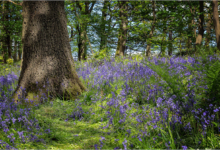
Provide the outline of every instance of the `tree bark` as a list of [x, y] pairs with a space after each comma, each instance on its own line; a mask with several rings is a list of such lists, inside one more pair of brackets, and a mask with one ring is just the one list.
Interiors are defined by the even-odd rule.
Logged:
[[15, 40], [14, 43], [14, 52], [13, 57], [15, 63], [17, 60], [17, 40]]
[[[8, 63], [6, 61], [8, 57], [7, 50], [7, 30], [8, 30], [6, 25], [4, 24], [3, 25], [3, 33], [2, 40], [3, 38], [2, 43], [2, 52], [3, 60], [4, 64]], [[2, 15], [2, 21], [5, 23], [6, 23], [7, 12], [6, 7], [6, 3], [8, 2], [4, 1], [3, 0]]]
[[119, 34], [117, 47], [115, 56], [117, 57], [118, 56], [124, 56], [125, 54], [124, 55], [125, 50], [127, 35], [127, 26], [128, 22], [127, 17], [128, 5], [126, 1], [118, 1], [119, 9], [120, 7], [119, 13], [120, 21], [121, 21], [120, 23]]
[[210, 49], [209, 48], [209, 45], [211, 37], [211, 22], [212, 24], [211, 14], [210, 7], [208, 8], [207, 19], [208, 19], [206, 33], [206, 40], [205, 44], [206, 48]]
[[196, 29], [192, 27], [195, 23], [194, 22], [194, 18], [193, 14], [195, 14], [195, 9], [192, 9], [192, 5], [189, 0], [188, 0], [189, 6], [189, 7], [191, 14], [188, 24], [188, 27], [189, 31], [193, 32], [193, 36], [189, 36], [188, 39], [187, 44], [188, 52], [191, 52], [192, 50], [192, 45], [193, 41], [196, 37]]
[[[59, 97], [61, 99], [68, 99], [75, 98], [86, 89], [83, 85], [78, 76], [75, 69], [74, 62], [71, 54], [71, 50], [69, 42], [69, 38], [67, 28], [67, 23], [66, 16], [64, 8], [64, 1], [24, 1], [22, 5], [23, 9], [22, 15], [23, 15], [22, 41], [23, 45], [22, 62], [21, 71], [20, 76], [18, 81], [18, 85], [13, 94], [13, 98], [16, 102], [21, 101], [26, 98], [30, 100], [30, 99], [37, 103], [43, 102], [40, 96], [44, 93], [46, 93], [53, 98]], [[19, 94], [23, 98], [20, 101], [19, 96]], [[26, 92], [22, 91], [25, 87]], [[30, 102], [28, 104], [32, 104]]]
[[87, 49], [86, 44], [86, 28], [88, 28], [84, 25], [79, 25], [82, 27], [78, 30], [79, 32], [79, 38], [78, 42], [79, 40], [78, 45], [78, 59], [79, 61], [84, 60], [86, 60], [86, 50], [87, 52], [86, 47]]
[[168, 53], [169, 56], [172, 56], [173, 47], [172, 46], [172, 30], [170, 30], [169, 33], [169, 40]]
[[213, 15], [214, 29], [215, 27], [216, 41], [218, 50], [220, 50], [220, 26], [219, 22], [218, 7], [218, 1], [214, 0], [212, 2]]
[[106, 48], [106, 45], [107, 41], [106, 43], [107, 39], [106, 29], [105, 27], [106, 23], [107, 9], [107, 4], [109, 4], [109, 3], [108, 1], [104, 1], [102, 12], [101, 24], [100, 28], [101, 32], [100, 30], [101, 35], [100, 46], [99, 51], [104, 50], [102, 49]]
[[22, 55], [22, 48], [20, 42], [18, 42], [18, 58], [19, 62], [22, 58], [21, 59]]
[[153, 13], [153, 20], [151, 28], [150, 34], [148, 38], [147, 46], [146, 51], [146, 56], [149, 57], [150, 57], [151, 53], [150, 49], [151, 47], [151, 42], [152, 44], [151, 38], [153, 37], [153, 33], [155, 28], [156, 18], [156, 14], [155, 9], [156, 5], [155, 1], [152, 1]]
[[204, 13], [203, 15], [204, 11], [204, 4], [203, 6], [204, 2], [203, 1], [199, 1], [200, 7], [199, 6], [200, 13], [203, 13], [199, 15], [199, 25], [198, 29], [199, 33], [196, 39], [196, 43], [194, 44], [196, 44], [195, 49], [196, 52], [196, 47], [197, 45], [201, 45], [204, 32], [203, 26], [204, 20]]
[[[7, 27], [6, 25], [6, 44], [8, 48], [7, 47], [8, 51], [8, 58], [11, 58], [12, 56], [12, 52], [11, 37], [11, 32], [8, 25]], [[9, 6], [10, 4], [8, 1], [6, 4], [6, 10], [8, 10], [8, 13], [6, 15], [6, 22], [10, 23], [8, 22], [10, 22], [10, 18], [11, 18]]]
[[[87, 35], [87, 24], [88, 22], [84, 20], [83, 21], [79, 21], [83, 23], [78, 23], [77, 27], [78, 33], [79, 31], [78, 36], [78, 59], [79, 61], [84, 60], [86, 60], [87, 50], [87, 41], [86, 43]], [[95, 1], [91, 3], [87, 1], [86, 0], [82, 6], [80, 2], [81, 1], [76, 1], [76, 3], [79, 8], [81, 12], [82, 17], [83, 16], [88, 15], [90, 15], [96, 2]], [[75, 14], [78, 19], [78, 20], [82, 19], [78, 17], [78, 15], [76, 11], [76, 8], [75, 10]], [[90, 8], [89, 7], [90, 4], [92, 4]], [[92, 52], [92, 49], [91, 50]]]

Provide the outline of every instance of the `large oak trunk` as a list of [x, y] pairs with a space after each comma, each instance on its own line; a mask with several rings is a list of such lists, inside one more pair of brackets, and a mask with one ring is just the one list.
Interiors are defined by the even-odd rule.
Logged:
[[[85, 90], [85, 88], [79, 78], [75, 70], [74, 61], [72, 56], [71, 51], [67, 29], [67, 25], [66, 16], [64, 9], [64, 1], [24, 1], [22, 5], [23, 9], [22, 16], [23, 14], [22, 44], [23, 42], [22, 62], [21, 71], [16, 90], [14, 92], [13, 97], [16, 102], [21, 100], [18, 99], [19, 93], [23, 98], [27, 98], [39, 103], [41, 100], [35, 96], [39, 96], [43, 93], [49, 94], [52, 98], [58, 97], [65, 100], [78, 97], [77, 96]], [[22, 87], [26, 89], [26, 93], [22, 91]]]

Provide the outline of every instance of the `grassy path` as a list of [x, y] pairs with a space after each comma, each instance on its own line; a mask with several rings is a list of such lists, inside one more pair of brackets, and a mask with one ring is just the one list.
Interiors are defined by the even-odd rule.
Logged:
[[[48, 125], [50, 126], [51, 132], [51, 133], [47, 139], [46, 137], [47, 143], [47, 149], [94, 149], [94, 144], [99, 144], [100, 134], [104, 131], [98, 127], [104, 122], [98, 122], [94, 123], [93, 121], [84, 121], [85, 119], [78, 121], [79, 120], [74, 121], [71, 119], [67, 121], [65, 121], [67, 117], [67, 114], [71, 114], [73, 107], [70, 105], [74, 105], [74, 102], [63, 102], [59, 100], [57, 100], [53, 102], [53, 106], [45, 105], [41, 106], [39, 109], [35, 110], [35, 113], [39, 122], [43, 123], [44, 122]], [[44, 145], [36, 145], [31, 144], [31, 149], [39, 148], [40, 147]], [[63, 103], [63, 105], [60, 104]]]

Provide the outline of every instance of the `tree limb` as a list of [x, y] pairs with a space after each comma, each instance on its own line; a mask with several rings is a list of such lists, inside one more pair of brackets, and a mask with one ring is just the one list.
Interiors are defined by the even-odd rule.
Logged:
[[89, 10], [89, 13], [91, 13], [91, 11], [92, 11], [94, 6], [96, 2], [97, 1], [93, 1], [92, 5]]
[[15, 2], [11, 0], [7, 0], [7, 1], [12, 3], [16, 5], [22, 6], [22, 3], [24, 2], [19, 3], [15, 3]]

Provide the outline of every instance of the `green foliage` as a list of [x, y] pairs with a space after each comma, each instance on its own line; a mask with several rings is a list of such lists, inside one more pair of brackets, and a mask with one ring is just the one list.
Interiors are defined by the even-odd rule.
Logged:
[[[209, 55], [212, 54], [213, 54], [216, 49], [214, 48], [207, 49], [200, 47], [197, 51], [197, 55], [196, 62], [197, 63], [192, 66], [186, 64], [182, 64], [188, 68], [188, 70], [192, 72], [196, 70], [198, 72], [202, 71], [207, 73], [204, 76], [202, 81], [200, 81], [200, 83], [203, 87], [207, 87], [207, 89], [206, 93], [202, 94], [201, 98], [204, 100], [198, 102], [196, 105], [204, 109], [209, 109], [207, 106], [210, 104], [216, 105], [216, 107], [220, 107], [220, 101], [219, 103], [220, 95], [220, 63], [217, 57], [218, 56], [220, 56], [218, 54], [214, 55]], [[207, 59], [207, 57], [209, 57], [214, 60]], [[197, 93], [199, 93], [199, 91], [197, 88]]]
[[92, 58], [100, 60], [109, 58], [109, 50], [110, 49], [106, 48], [100, 51], [95, 52], [92, 57]]
[[136, 54], [131, 56], [134, 61], [140, 62], [144, 59], [144, 55], [142, 54], [143, 55], [139, 54]]
[[220, 98], [220, 62], [218, 61], [215, 62], [215, 63], [211, 65], [209, 69], [207, 71], [207, 77], [205, 77], [206, 82], [207, 81], [208, 90], [207, 97], [208, 95], [209, 99], [214, 99], [210, 101], [210, 103], [215, 104], [218, 106], [216, 107], [220, 106], [220, 100], [219, 102]]
[[6, 62], [8, 63], [6, 64], [13, 65], [14, 64], [14, 60], [10, 58], [9, 59], [8, 58]]
[[0, 55], [0, 63], [3, 62], [3, 56]]
[[[165, 92], [167, 93], [171, 96], [176, 95], [176, 98], [174, 99], [173, 100], [174, 103], [179, 102], [180, 102], [180, 105], [183, 112], [184, 110], [182, 106], [186, 101], [184, 98], [185, 94], [186, 94], [188, 89], [187, 90], [186, 85], [191, 81], [187, 80], [186, 81], [186, 77], [183, 75], [182, 79], [180, 76], [181, 72], [178, 74], [169, 69], [166, 64], [163, 63], [159, 61], [159, 65], [155, 65], [155, 64], [150, 62], [146, 63], [142, 62], [150, 68], [157, 73], [158, 76], [154, 78], [157, 79], [159, 81], [158, 79], [162, 79], [163, 82], [159, 82], [157, 83], [165, 88], [163, 89], [169, 89]], [[190, 90], [195, 88], [195, 86], [191, 86], [190, 89]], [[192, 77], [187, 78], [189, 79]]]
[[207, 89], [206, 93], [202, 95], [203, 99], [203, 101], [201, 101], [196, 105], [200, 105], [203, 109], [208, 109], [209, 104], [212, 104], [217, 106], [215, 107], [220, 107], [220, 100], [219, 102], [220, 96], [220, 63], [217, 57], [211, 57], [212, 59], [214, 58], [215, 60], [210, 61], [206, 58], [204, 58], [208, 56], [204, 54], [204, 55], [200, 57], [197, 61], [198, 62], [197, 65], [192, 66], [194, 67], [188, 65], [184, 65], [191, 71], [196, 69], [198, 71], [202, 71], [206, 72], [206, 74], [203, 78], [203, 82], [201, 82], [201, 84], [203, 87], [207, 87]]

